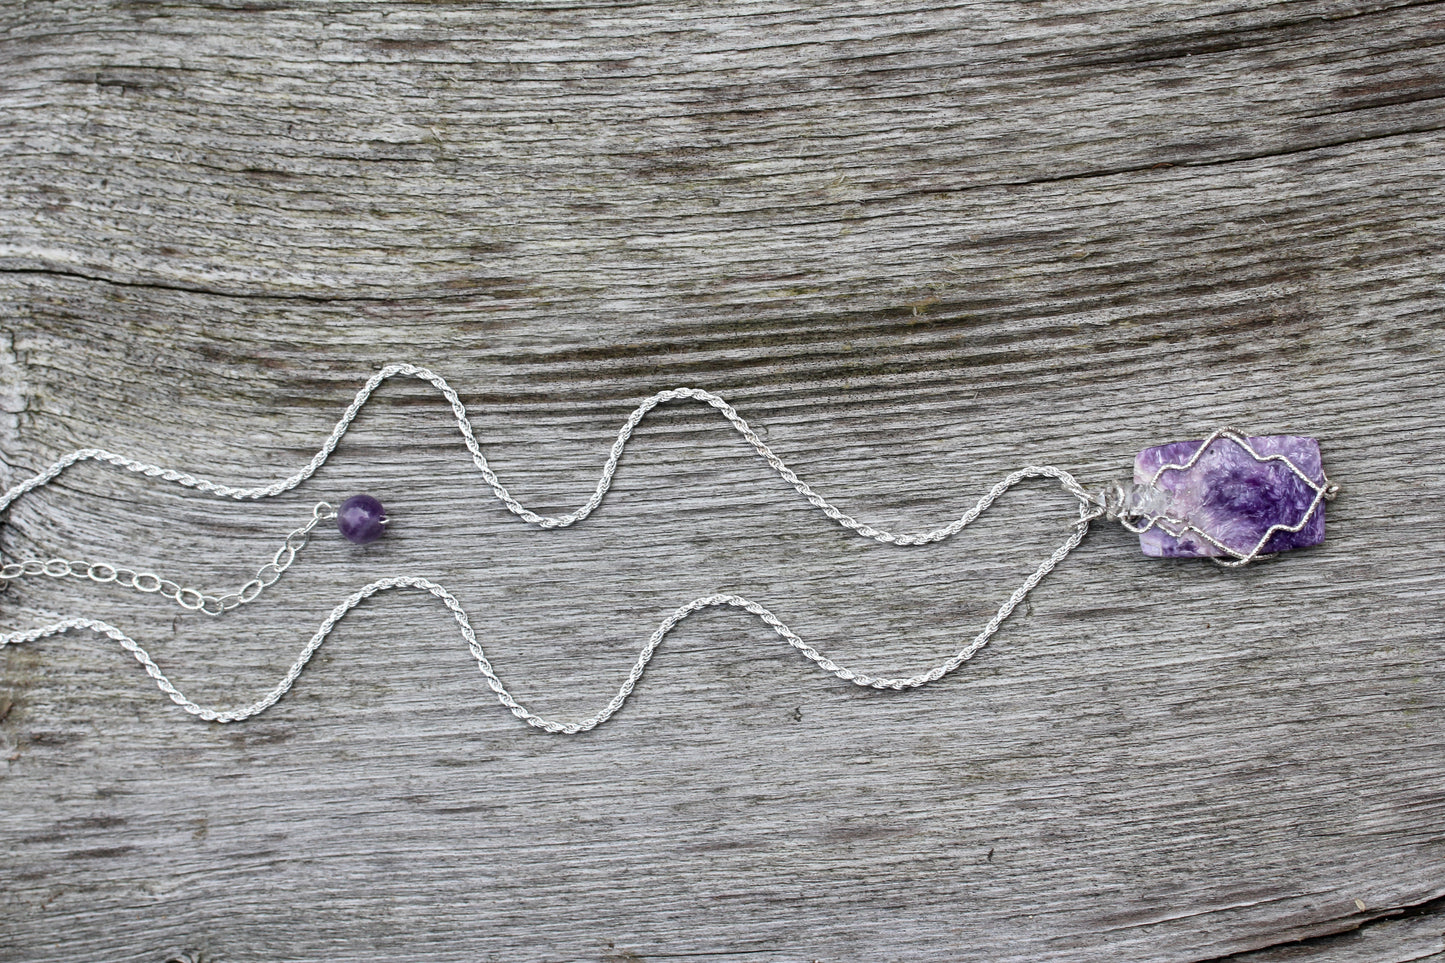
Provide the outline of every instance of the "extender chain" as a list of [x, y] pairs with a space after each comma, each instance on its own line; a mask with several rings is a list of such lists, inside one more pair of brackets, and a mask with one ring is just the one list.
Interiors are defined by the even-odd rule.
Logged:
[[[241, 708], [221, 709], [196, 704], [175, 687], [143, 647], [117, 628], [99, 619], [69, 618], [36, 628], [0, 634], [0, 647], [22, 644], [83, 628], [109, 637], [131, 654], [172, 701], [200, 719], [224, 723], [241, 721], [267, 710], [287, 693], [336, 624], [367, 597], [393, 589], [422, 590], [439, 600], [451, 612], [489, 688], [514, 716], [547, 732], [572, 734], [592, 730], [622, 708], [665, 636], [691, 614], [717, 605], [737, 608], [756, 616], [812, 663], [841, 679], [865, 687], [895, 690], [916, 688], [937, 681], [967, 661], [983, 647], [1026, 596], [1083, 540], [1093, 519], [1128, 517], [1128, 491], [1115, 485], [1101, 493], [1087, 493], [1068, 472], [1052, 466], [1024, 467], [1004, 477], [961, 517], [938, 529], [894, 534], [859, 521], [840, 511], [793, 472], [725, 399], [703, 389], [681, 388], [661, 391], [640, 404], [621, 427], [592, 494], [577, 511], [555, 517], [536, 514], [515, 500], [488, 465], [459, 396], [443, 378], [415, 364], [387, 364], [364, 384], [312, 459], [296, 473], [268, 485], [235, 488], [96, 448], [75, 450], [0, 496], [0, 513], [25, 494], [47, 485], [76, 462], [98, 461], [219, 497], [244, 500], [268, 498], [298, 487], [325, 463], [361, 409], [384, 381], [395, 376], [412, 376], [432, 384], [449, 403], [474, 464], [497, 499], [524, 522], [543, 528], [566, 528], [588, 517], [602, 502], [633, 431], [652, 408], [674, 400], [699, 400], [722, 414], [768, 464], [804, 498], [844, 528], [883, 543], [912, 546], [939, 542], [962, 531], [1014, 485], [1031, 478], [1054, 478], [1079, 502], [1079, 512], [1066, 539], [1008, 596], [982, 630], [956, 654], [923, 673], [904, 678], [877, 677], [839, 665], [805, 642], [762, 605], [737, 595], [710, 595], [688, 602], [666, 617], [644, 645], [617, 693], [595, 714], [581, 721], [561, 722], [534, 714], [512, 696], [493, 669], [460, 602], [442, 586], [419, 576], [396, 576], [375, 580], [335, 605], [279, 682], [255, 702]], [[289, 568], [319, 522], [336, 518], [336, 509], [321, 501], [305, 524], [288, 534], [275, 554], [240, 589], [222, 594], [207, 593], [153, 573], [108, 563], [58, 558], [25, 560], [0, 566], [0, 583], [34, 576], [111, 583], [169, 598], [185, 609], [216, 616], [253, 601]]]

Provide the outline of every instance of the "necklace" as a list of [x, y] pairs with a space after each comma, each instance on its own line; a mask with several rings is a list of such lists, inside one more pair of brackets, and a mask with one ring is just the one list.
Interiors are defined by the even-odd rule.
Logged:
[[[1339, 491], [1325, 476], [1317, 440], [1299, 436], [1251, 436], [1232, 429], [1218, 429], [1202, 440], [1177, 442], [1143, 450], [1136, 459], [1133, 478], [1090, 493], [1068, 471], [1052, 466], [1030, 466], [1011, 472], [985, 493], [963, 516], [937, 529], [895, 534], [845, 515], [792, 471], [729, 403], [709, 391], [690, 387], [662, 391], [641, 402], [620, 428], [593, 492], [579, 509], [557, 517], [536, 514], [514, 499], [487, 463], [460, 398], [443, 378], [415, 364], [390, 364], [366, 381], [313, 458], [293, 475], [259, 487], [233, 487], [96, 448], [76, 449], [0, 496], [0, 512], [81, 461], [98, 461], [220, 498], [255, 501], [297, 488], [325, 463], [361, 409], [385, 380], [397, 376], [415, 377], [433, 385], [449, 403], [474, 464], [498, 501], [525, 523], [542, 528], [565, 528], [586, 519], [602, 503], [633, 430], [654, 407], [675, 400], [700, 401], [720, 413], [791, 488], [833, 521], [863, 537], [887, 544], [917, 546], [942, 541], [962, 531], [1008, 490], [1025, 479], [1051, 478], [1076, 500], [1078, 511], [1065, 540], [1009, 595], [979, 633], [955, 655], [925, 672], [905, 678], [878, 677], [839, 665], [801, 639], [763, 605], [737, 595], [710, 595], [695, 599], [668, 615], [644, 644], [617, 694], [591, 717], [570, 723], [543, 718], [516, 701], [492, 667], [459, 601], [443, 586], [425, 578], [401, 575], [375, 580], [340, 602], [323, 621], [281, 680], [258, 700], [241, 708], [219, 709], [194, 703], [175, 687], [142, 646], [108, 622], [79, 616], [0, 635], [0, 649], [81, 629], [103, 634], [131, 654], [172, 701], [200, 719], [223, 723], [242, 721], [268, 709], [287, 693], [336, 624], [354, 607], [378, 592], [403, 589], [429, 593], [450, 610], [490, 690], [517, 718], [548, 732], [575, 734], [595, 728], [622, 708], [665, 636], [691, 614], [717, 605], [738, 608], [759, 618], [810, 662], [841, 679], [868, 688], [903, 690], [936, 682], [976, 655], [1033, 589], [1084, 539], [1093, 520], [1115, 520], [1139, 535], [1144, 554], [1157, 557], [1206, 557], [1225, 567], [1242, 566], [1286, 550], [1320, 544], [1324, 537], [1324, 504]], [[287, 534], [272, 558], [238, 589], [221, 594], [207, 593], [149, 571], [61, 557], [13, 561], [0, 566], [0, 583], [38, 577], [109, 583], [167, 598], [183, 609], [216, 617], [254, 601], [283, 575], [322, 522], [335, 521], [342, 536], [365, 544], [383, 536], [388, 520], [381, 502], [363, 493], [336, 506], [320, 501], [304, 524]]]

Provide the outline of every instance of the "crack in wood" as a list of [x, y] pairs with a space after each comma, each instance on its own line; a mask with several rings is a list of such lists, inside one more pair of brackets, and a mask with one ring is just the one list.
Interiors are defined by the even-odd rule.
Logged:
[[[1373, 927], [1394, 921], [1439, 916], [1445, 926], [1445, 896], [1438, 896], [1422, 901], [1383, 909], [1373, 908], [1357, 917], [1341, 918], [1339, 927], [1318, 935], [1270, 943], [1234, 953], [1197, 960], [1195, 963], [1249, 963], [1260, 958], [1261, 954], [1290, 950], [1324, 950], [1358, 938]], [[1329, 927], [1334, 926], [1330, 921], [1322, 921], [1319, 925]]]

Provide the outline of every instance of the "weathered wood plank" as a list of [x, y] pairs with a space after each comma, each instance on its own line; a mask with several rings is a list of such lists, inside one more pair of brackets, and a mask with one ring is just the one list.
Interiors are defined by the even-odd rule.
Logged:
[[[8, 485], [70, 448], [96, 444], [236, 483], [278, 478], [305, 461], [365, 376], [393, 359], [430, 364], [461, 391], [496, 471], [529, 506], [566, 511], [583, 500], [622, 417], [658, 388], [702, 384], [730, 398], [804, 477], [857, 516], [893, 528], [941, 524], [1015, 466], [1053, 462], [1098, 485], [1125, 472], [1137, 448], [1225, 424], [1317, 434], [1345, 494], [1332, 508], [1327, 546], [1242, 572], [1138, 559], [1125, 532], [1099, 528], [979, 658], [936, 687], [902, 695], [860, 691], [809, 670], [762, 625], [717, 611], [694, 617], [669, 638], [632, 703], [601, 731], [570, 740], [529, 731], [492, 702], [443, 608], [419, 595], [377, 597], [346, 620], [284, 703], [242, 727], [201, 726], [168, 705], [115, 646], [80, 635], [4, 652], [2, 833], [10, 856], [0, 947], [21, 959], [677, 959], [1202, 960], [1276, 945], [1268, 958], [1405, 958], [1431, 948], [1445, 878], [1441, 551], [1445, 271], [1440, 3], [916, 4], [844, 9], [791, 5], [5, 5], [0, 88], [0, 449]], [[272, 681], [335, 601], [380, 574], [424, 574], [457, 592], [506, 682], [542, 712], [582, 716], [611, 695], [641, 641], [678, 603], [715, 591], [757, 597], [832, 657], [880, 672], [913, 672], [956, 650], [1068, 527], [1070, 499], [1043, 485], [1018, 489], [960, 538], [924, 549], [889, 549], [847, 535], [796, 497], [706, 408], [674, 404], [644, 422], [601, 511], [563, 533], [526, 529], [489, 497], [429, 387], [389, 383], [312, 483], [263, 504], [218, 503], [89, 465], [10, 509], [0, 551], [125, 559], [209, 588], [239, 584], [318, 500], [370, 489], [394, 512], [395, 530], [364, 551], [321, 537], [263, 601], [216, 622], [103, 587], [25, 581], [0, 598], [6, 629], [58, 612], [102, 617], [131, 631], [196, 699], [241, 703]], [[1420, 916], [1366, 926], [1356, 942], [1283, 946], [1425, 904]]]

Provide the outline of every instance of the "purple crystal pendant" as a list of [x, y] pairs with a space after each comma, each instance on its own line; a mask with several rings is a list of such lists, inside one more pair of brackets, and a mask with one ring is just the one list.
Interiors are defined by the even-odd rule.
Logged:
[[1263, 555], [1320, 544], [1324, 541], [1325, 503], [1338, 490], [1325, 476], [1317, 439], [1290, 435], [1249, 437], [1225, 428], [1204, 439], [1171, 443], [1141, 451], [1135, 461], [1136, 507], [1121, 520], [1140, 536], [1141, 551], [1150, 557], [1210, 557], [1226, 565], [1242, 565]]
[[383, 506], [376, 498], [365, 494], [360, 494], [351, 497], [341, 503], [337, 511], [337, 524], [342, 535], [351, 542], [358, 544], [366, 544], [376, 540], [384, 533], [387, 520]]

